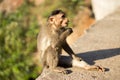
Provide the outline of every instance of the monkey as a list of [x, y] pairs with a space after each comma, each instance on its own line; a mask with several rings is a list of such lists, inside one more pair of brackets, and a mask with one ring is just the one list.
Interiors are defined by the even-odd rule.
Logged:
[[75, 67], [79, 67], [87, 70], [97, 70], [104, 71], [104, 68], [100, 67], [101, 66], [91, 65], [86, 62], [81, 58], [77, 56], [76, 55], [70, 47], [66, 40], [67, 37], [72, 33], [73, 33], [73, 32], [72, 28], [68, 28], [68, 25], [69, 21], [67, 17], [66, 18], [66, 13], [64, 11], [60, 10], [54, 10], [54, 12], [53, 10], [47, 20], [46, 26], [42, 26], [37, 38], [37, 44], [38, 52], [40, 55], [40, 60], [42, 64], [43, 68], [47, 68], [53, 71], [59, 72], [61, 73], [65, 73], [66, 75], [67, 71], [63, 68], [58, 66], [60, 64], [58, 64], [60, 60], [59, 60], [61, 56], [62, 52], [62, 48], [63, 49], [69, 54], [72, 59], [70, 63], [67, 64], [71, 64], [74, 68], [75, 65]]

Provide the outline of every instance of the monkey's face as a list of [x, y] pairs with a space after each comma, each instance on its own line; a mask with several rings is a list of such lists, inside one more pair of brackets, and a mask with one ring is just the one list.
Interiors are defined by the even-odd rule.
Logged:
[[59, 15], [60, 21], [59, 23], [61, 27], [65, 27], [68, 26], [68, 22], [69, 22], [68, 18], [65, 18], [67, 17], [63, 14], [59, 14], [58, 17]]
[[54, 16], [51, 16], [49, 20], [50, 20], [50, 23], [54, 25], [57, 29], [59, 28], [68, 26], [68, 24], [69, 20], [66, 18], [65, 14], [61, 14], [63, 13], [59, 14], [58, 14]]

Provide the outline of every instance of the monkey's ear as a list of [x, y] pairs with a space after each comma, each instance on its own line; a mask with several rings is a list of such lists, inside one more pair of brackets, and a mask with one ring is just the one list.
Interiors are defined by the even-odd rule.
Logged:
[[51, 24], [54, 23], [54, 19], [55, 21], [54, 17], [50, 17], [49, 20], [49, 21]]

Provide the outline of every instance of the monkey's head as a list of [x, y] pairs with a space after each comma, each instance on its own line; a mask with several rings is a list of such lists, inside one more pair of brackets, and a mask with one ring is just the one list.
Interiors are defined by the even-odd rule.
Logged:
[[68, 26], [68, 23], [69, 21], [66, 17], [65, 11], [64, 13], [62, 10], [54, 10], [54, 12], [53, 10], [51, 14], [48, 18], [48, 22], [52, 25], [57, 29], [59, 28]]

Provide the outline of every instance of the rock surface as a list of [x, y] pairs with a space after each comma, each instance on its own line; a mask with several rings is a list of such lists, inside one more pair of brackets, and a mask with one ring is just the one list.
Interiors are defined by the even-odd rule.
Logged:
[[85, 34], [76, 41], [71, 46], [76, 54], [81, 57], [90, 64], [95, 65], [100, 65], [106, 68], [106, 70], [105, 72], [89, 71], [77, 68], [65, 68], [67, 69], [73, 71], [66, 75], [61, 73], [57, 73], [45, 70], [43, 72], [36, 80], [119, 80], [120, 78], [120, 10], [119, 10], [114, 13], [95, 23], [91, 28], [87, 30]]

